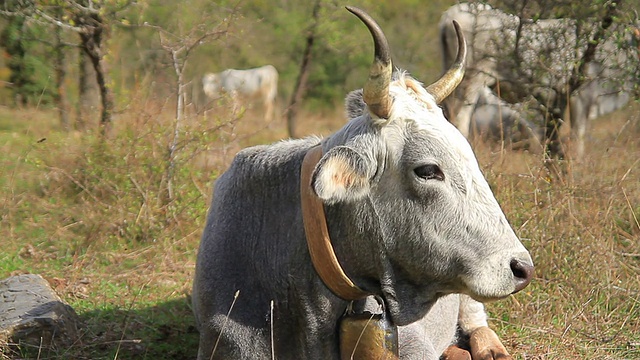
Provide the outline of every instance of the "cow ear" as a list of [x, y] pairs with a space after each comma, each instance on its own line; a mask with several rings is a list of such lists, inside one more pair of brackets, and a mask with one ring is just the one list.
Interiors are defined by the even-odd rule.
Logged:
[[350, 92], [345, 99], [345, 108], [347, 116], [347, 119], [353, 119], [358, 117], [365, 113], [366, 105], [363, 99], [363, 89], [359, 89]]
[[312, 176], [312, 186], [316, 194], [328, 204], [344, 201], [353, 201], [361, 198], [367, 195], [370, 190], [370, 181], [375, 173], [376, 165], [373, 159], [361, 154], [352, 148], [345, 146], [339, 146], [333, 148], [322, 157], [315, 169]]

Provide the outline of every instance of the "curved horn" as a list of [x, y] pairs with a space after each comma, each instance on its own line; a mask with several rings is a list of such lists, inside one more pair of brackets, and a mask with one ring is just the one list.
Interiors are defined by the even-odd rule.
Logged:
[[388, 118], [391, 107], [391, 100], [389, 92], [389, 86], [392, 74], [392, 66], [388, 42], [384, 34], [379, 26], [367, 13], [360, 9], [352, 6], [347, 6], [346, 9], [358, 17], [368, 28], [373, 38], [375, 47], [375, 57], [370, 69], [368, 80], [363, 89], [363, 98], [371, 112], [380, 118]]
[[467, 50], [465, 38], [459, 24], [454, 19], [453, 24], [456, 32], [458, 43], [458, 49], [457, 56], [454, 62], [445, 74], [438, 80], [426, 88], [427, 92], [434, 96], [436, 103], [440, 103], [450, 94], [451, 94], [461, 81], [464, 75], [465, 69], [465, 62]]

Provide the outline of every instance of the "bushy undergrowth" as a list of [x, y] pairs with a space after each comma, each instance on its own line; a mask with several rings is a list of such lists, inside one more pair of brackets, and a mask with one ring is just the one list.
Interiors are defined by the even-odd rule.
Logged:
[[[48, 123], [51, 114], [15, 112], [15, 122], [24, 125], [0, 135], [4, 139], [2, 166], [4, 170], [0, 178], [2, 211], [0, 221], [0, 235], [3, 239], [3, 250], [0, 254], [0, 277], [23, 272], [42, 273], [80, 313], [117, 314], [118, 322], [123, 321], [124, 309], [157, 307], [157, 303], [185, 296], [189, 290], [188, 283], [199, 236], [208, 205], [212, 183], [225, 160], [220, 154], [229, 144], [223, 137], [236, 138], [232, 131], [237, 122], [195, 117], [182, 120], [176, 133], [174, 119], [162, 117], [162, 108], [153, 113], [141, 108], [138, 114], [123, 118], [106, 140], [92, 133], [62, 133]], [[94, 323], [94, 318], [85, 316], [87, 322], [95, 324], [96, 334], [87, 334], [86, 340], [92, 342], [104, 332], [105, 323]], [[89, 352], [72, 350], [73, 357], [98, 358], [94, 348], [89, 346]], [[123, 327], [102, 340], [116, 342], [127, 332]], [[183, 312], [190, 313], [187, 300], [175, 302]], [[185, 322], [185, 327], [192, 327], [191, 322]], [[30, 125], [21, 122], [35, 120]], [[152, 330], [141, 326], [142, 331]]]
[[[2, 171], [0, 175], [0, 278], [23, 272], [39, 273], [46, 277], [65, 300], [69, 301], [85, 322], [79, 342], [42, 349], [14, 346], [1, 348], [0, 354], [8, 358], [113, 359], [182, 359], [195, 357], [197, 338], [188, 298], [198, 242], [204, 224], [212, 183], [238, 148], [251, 144], [270, 142], [282, 137], [284, 123], [265, 124], [251, 117], [228, 121], [202, 116], [188, 117], [180, 123], [176, 149], [171, 157], [169, 149], [174, 139], [174, 121], [165, 109], [146, 106], [119, 116], [117, 126], [106, 140], [89, 133], [63, 133], [50, 124], [52, 113], [0, 109], [1, 129], [0, 144]], [[480, 164], [514, 228], [534, 257], [537, 277], [526, 290], [508, 299], [487, 305], [493, 326], [517, 359], [640, 359], [640, 307], [638, 290], [640, 286], [640, 147], [637, 108], [596, 121], [585, 160], [546, 164], [541, 155], [504, 150], [492, 144], [474, 143]], [[303, 122], [305, 134], [340, 127], [339, 116]]]

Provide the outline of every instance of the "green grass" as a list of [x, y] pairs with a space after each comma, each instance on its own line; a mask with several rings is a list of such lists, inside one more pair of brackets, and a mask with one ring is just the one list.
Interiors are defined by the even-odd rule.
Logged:
[[[72, 305], [85, 323], [78, 343], [41, 347], [25, 344], [0, 349], [0, 358], [79, 359], [195, 359], [198, 337], [190, 307], [189, 295], [197, 248], [207, 209], [212, 183], [238, 149], [251, 144], [269, 142], [284, 137], [284, 123], [266, 125], [251, 117], [228, 125], [212, 118], [187, 120], [180, 132], [181, 145], [174, 159], [173, 198], [167, 194], [167, 147], [174, 135], [169, 110], [147, 106], [119, 115], [115, 132], [103, 143], [90, 132], [62, 132], [55, 124], [53, 112], [0, 108], [0, 149], [2, 153], [0, 179], [0, 278], [25, 272], [42, 274], [65, 300]], [[562, 162], [560, 174], [544, 165], [540, 154], [505, 151], [487, 144], [474, 144], [481, 165], [510, 222], [535, 259], [537, 277], [527, 289], [505, 300], [487, 305], [492, 325], [516, 359], [640, 359], [640, 228], [637, 221], [640, 211], [640, 148], [637, 109], [630, 109], [597, 121], [585, 160]], [[301, 133], [327, 133], [339, 126], [339, 116], [309, 117], [299, 127]], [[631, 119], [633, 124], [619, 131]]]
[[204, 130], [187, 124], [181, 133], [184, 141], [174, 159], [176, 169], [173, 178], [176, 195], [169, 197], [166, 192], [167, 174], [167, 145], [172, 134], [170, 122], [123, 132], [104, 143], [89, 133], [68, 133], [60, 131], [51, 121], [51, 114], [8, 110], [0, 108], [0, 119], [33, 119], [29, 125], [16, 120], [14, 129], [0, 131], [0, 147], [4, 154], [0, 179], [0, 231], [3, 247], [0, 257], [0, 278], [21, 273], [37, 273], [44, 276], [61, 296], [73, 306], [85, 324], [81, 338], [74, 344], [57, 345], [44, 349], [24, 344], [3, 349], [1, 353], [8, 357], [79, 359], [149, 358], [183, 359], [195, 357], [197, 338], [188, 298], [197, 242], [207, 208], [209, 193], [216, 169], [203, 169], [190, 166], [190, 158], [199, 155], [201, 145], [213, 137], [200, 135]]

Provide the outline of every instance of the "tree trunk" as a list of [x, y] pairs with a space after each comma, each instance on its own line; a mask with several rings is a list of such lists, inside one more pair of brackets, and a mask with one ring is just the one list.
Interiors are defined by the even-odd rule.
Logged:
[[26, 70], [25, 63], [25, 59], [26, 51], [23, 40], [25, 37], [23, 33], [25, 26], [25, 18], [21, 16], [17, 16], [8, 19], [8, 21], [0, 35], [0, 42], [7, 53], [9, 57], [6, 61], [10, 72], [9, 82], [12, 90], [14, 103], [18, 107], [27, 105], [28, 98], [24, 90], [29, 81], [29, 75]]
[[289, 137], [293, 138], [297, 137], [295, 128], [297, 113], [299, 105], [304, 95], [309, 74], [309, 70], [313, 45], [315, 40], [316, 32], [321, 5], [321, 0], [317, 0], [314, 5], [312, 19], [312, 23], [309, 28], [306, 40], [306, 46], [303, 55], [300, 70], [292, 96], [290, 103], [287, 110], [287, 129]]
[[91, 56], [91, 60], [96, 73], [96, 78], [100, 92], [102, 103], [102, 109], [100, 119], [100, 133], [105, 136], [111, 126], [111, 118], [114, 105], [113, 96], [108, 84], [108, 74], [101, 54], [97, 57]]
[[83, 31], [80, 32], [81, 44], [82, 49], [88, 56], [95, 71], [96, 79], [100, 94], [102, 106], [100, 120], [100, 134], [103, 136], [107, 134], [111, 124], [111, 117], [113, 109], [113, 96], [109, 86], [108, 72], [104, 60], [104, 55], [102, 51], [103, 39], [105, 28], [102, 19], [97, 15], [93, 15], [89, 18], [84, 20]]
[[78, 84], [78, 103], [76, 109], [76, 119], [75, 128], [78, 130], [87, 130], [89, 119], [92, 119], [96, 117], [96, 110], [98, 107], [100, 102], [99, 95], [95, 79], [96, 79], [95, 72], [92, 63], [88, 60], [88, 56], [85, 51], [81, 48], [79, 52], [79, 61], [78, 65], [79, 69]]
[[565, 158], [565, 154], [562, 145], [559, 132], [561, 127], [566, 109], [568, 105], [568, 98], [567, 94], [571, 94], [564, 91], [556, 91], [553, 101], [545, 120], [545, 137], [546, 141], [545, 152], [550, 159], [559, 159], [561, 160]]
[[58, 108], [60, 123], [64, 130], [68, 131], [70, 127], [68, 109], [68, 103], [66, 95], [66, 90], [64, 85], [64, 81], [66, 74], [66, 70], [64, 48], [62, 41], [62, 28], [56, 27], [55, 33], [56, 37], [56, 42], [54, 50], [55, 54], [56, 91], [55, 100]]
[[184, 114], [185, 95], [184, 74], [184, 69], [186, 65], [186, 61], [185, 59], [181, 65], [176, 51], [172, 49], [171, 53], [173, 65], [177, 81], [176, 87], [177, 95], [177, 99], [173, 138], [168, 148], [167, 186], [167, 198], [163, 199], [166, 206], [174, 197], [173, 184], [173, 180], [176, 164], [176, 153], [180, 132], [179, 132]]
[[87, 105], [88, 101], [87, 96], [89, 86], [87, 82], [88, 75], [87, 72], [87, 65], [86, 56], [83, 50], [81, 48], [78, 55], [79, 62], [78, 63], [78, 99], [76, 109], [76, 120], [74, 126], [76, 130], [86, 130], [86, 113]]

